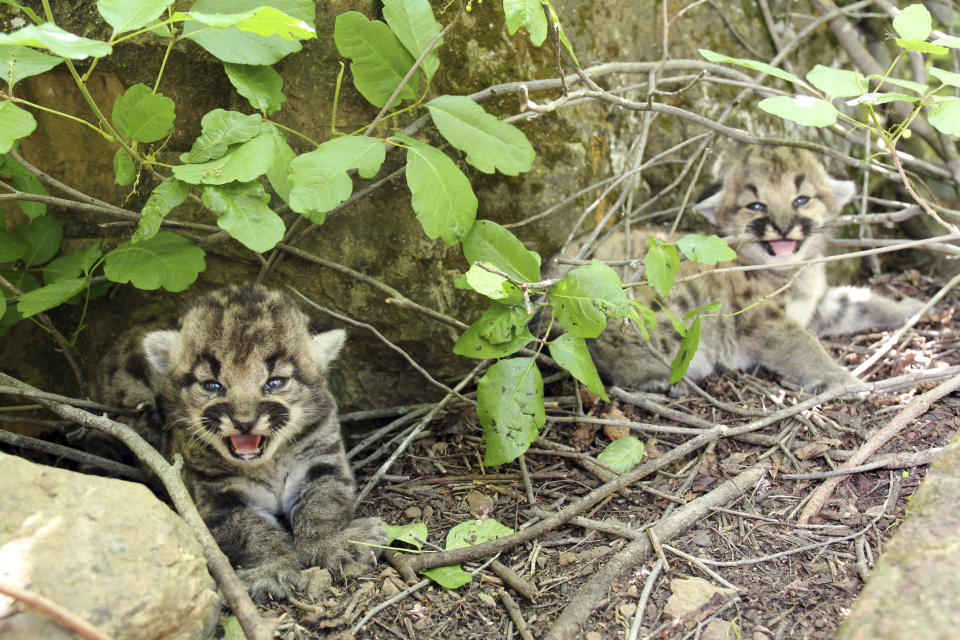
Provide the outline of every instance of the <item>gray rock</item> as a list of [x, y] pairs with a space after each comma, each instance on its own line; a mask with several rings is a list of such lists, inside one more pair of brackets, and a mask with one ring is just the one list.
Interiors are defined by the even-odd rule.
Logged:
[[[214, 582], [207, 571], [201, 547], [183, 521], [141, 484], [86, 475], [36, 464], [0, 452], [0, 581], [39, 593], [118, 640], [191, 639], [207, 635], [215, 625], [221, 606]], [[0, 595], [0, 635], [6, 640], [68, 639], [76, 638], [47, 616]]]

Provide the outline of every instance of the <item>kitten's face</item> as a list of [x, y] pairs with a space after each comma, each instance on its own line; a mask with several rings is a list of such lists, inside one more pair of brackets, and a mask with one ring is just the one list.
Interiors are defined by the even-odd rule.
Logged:
[[201, 299], [182, 316], [180, 330], [153, 332], [144, 337], [144, 347], [151, 364], [167, 375], [172, 429], [185, 429], [194, 443], [211, 447], [232, 464], [257, 466], [269, 460], [285, 442], [332, 410], [323, 371], [342, 346], [344, 334], [339, 330], [311, 336], [306, 316], [280, 292], [256, 288], [223, 290]]
[[843, 204], [852, 196], [854, 184], [829, 177], [819, 162], [807, 151], [784, 148], [753, 148], [732, 167], [719, 191], [699, 204], [697, 208], [711, 219], [723, 233], [741, 238], [735, 248], [743, 261], [761, 264], [793, 262], [821, 255], [824, 243], [818, 236], [829, 219], [837, 215]]

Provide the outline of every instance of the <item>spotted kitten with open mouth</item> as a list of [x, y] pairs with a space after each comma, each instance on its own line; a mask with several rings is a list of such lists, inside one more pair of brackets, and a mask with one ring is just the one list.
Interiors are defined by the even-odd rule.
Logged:
[[112, 405], [139, 408], [140, 418], [132, 425], [170, 460], [178, 453], [183, 457], [185, 479], [200, 512], [220, 546], [236, 566], [255, 600], [290, 597], [302, 583], [301, 569], [320, 565], [338, 573], [357, 573], [376, 559], [372, 548], [355, 542], [384, 543], [385, 536], [379, 518], [353, 519], [354, 481], [345, 457], [335, 402], [327, 386], [325, 372], [344, 344], [343, 330], [312, 334], [307, 317], [284, 293], [255, 285], [229, 287], [200, 297], [184, 311], [175, 329], [151, 331], [127, 338], [104, 360], [99, 381], [101, 399]]

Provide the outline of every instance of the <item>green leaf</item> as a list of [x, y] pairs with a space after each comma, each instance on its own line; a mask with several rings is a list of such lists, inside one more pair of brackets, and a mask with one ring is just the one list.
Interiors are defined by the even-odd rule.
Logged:
[[115, 184], [123, 186], [131, 184], [136, 179], [136, 167], [133, 161], [124, 149], [118, 149], [114, 155], [113, 162], [113, 169], [115, 176]]
[[465, 275], [466, 281], [474, 291], [494, 300], [501, 301], [506, 304], [517, 304], [521, 302], [522, 298], [518, 287], [502, 276], [491, 272], [485, 269], [479, 264], [473, 264]]
[[88, 287], [88, 280], [83, 278], [58, 281], [25, 294], [19, 298], [17, 308], [21, 315], [26, 318], [53, 308], [65, 302]]
[[932, 41], [932, 44], [937, 45], [943, 46], [956, 49], [960, 47], [960, 37], [954, 36], [943, 36]]
[[385, 145], [380, 139], [362, 136], [344, 136], [325, 141], [315, 150], [296, 157], [290, 164], [289, 179], [292, 185], [289, 195], [289, 204], [292, 209], [318, 224], [323, 224], [326, 213], [351, 196], [354, 184], [347, 172], [356, 168], [362, 178], [371, 178], [377, 174], [385, 158]]
[[735, 58], [714, 52], [707, 49], [698, 49], [699, 54], [709, 61], [717, 63], [729, 63], [765, 73], [773, 76], [802, 86], [804, 83], [798, 77], [793, 74], [763, 62], [740, 58]]
[[610, 402], [589, 352], [584, 338], [570, 333], [566, 333], [548, 343], [550, 354], [553, 359], [582, 383], [593, 393], [598, 395], [606, 402]]
[[62, 58], [48, 55], [25, 46], [15, 46], [0, 46], [0, 73], [11, 89], [15, 83], [25, 78], [41, 74], [53, 68], [63, 62]]
[[[242, 30], [236, 26], [221, 28], [211, 28], [194, 20], [184, 23], [183, 34], [196, 42], [222, 62], [253, 65], [271, 65], [287, 55], [301, 50], [302, 46], [297, 40], [286, 39], [280, 35], [263, 36], [252, 30]], [[293, 19], [279, 18], [272, 28], [279, 28], [281, 32], [292, 33], [287, 27], [299, 29], [303, 32], [312, 31], [315, 17], [316, 7], [312, 0], [270, 0], [268, 5]], [[237, 15], [263, 8], [265, 0], [196, 0], [191, 9], [191, 13], [197, 12], [203, 15], [204, 20], [215, 21], [211, 14], [222, 14], [228, 16], [227, 23]], [[258, 28], [264, 25], [253, 21], [244, 26]], [[260, 15], [269, 17], [270, 13]]]
[[[337, 15], [333, 37], [340, 55], [352, 60], [350, 67], [356, 88], [371, 104], [382, 108], [415, 62], [397, 37], [384, 22], [368, 20], [362, 13], [351, 11]], [[419, 77], [414, 73], [391, 106], [397, 106], [402, 99], [416, 99], [419, 86]]]
[[25, 255], [27, 251], [27, 244], [22, 241], [13, 234], [0, 227], [0, 263], [5, 263], [12, 262], [19, 259]]
[[175, 108], [172, 100], [160, 94], [156, 94], [148, 87], [140, 82], [127, 89], [114, 103], [112, 114], [112, 122], [121, 136], [146, 143], [158, 141], [164, 137], [171, 131], [175, 118]]
[[758, 104], [758, 108], [787, 120], [806, 126], [826, 127], [835, 123], [837, 119], [837, 109], [829, 102], [808, 96], [776, 96], [761, 100]]
[[262, 117], [258, 114], [244, 114], [234, 111], [227, 111], [219, 108], [206, 113], [201, 120], [202, 133], [194, 142], [190, 151], [180, 155], [180, 161], [187, 164], [198, 163], [223, 157], [230, 145], [247, 142], [262, 132]]
[[227, 184], [223, 186], [204, 186], [202, 196], [203, 204], [220, 215], [217, 222], [220, 227], [229, 232], [231, 236], [252, 250], [261, 253], [271, 249], [282, 240], [285, 230], [284, 222], [267, 204], [270, 198], [259, 182]]
[[131, 238], [131, 242], [135, 243], [152, 238], [157, 234], [164, 218], [175, 208], [184, 202], [189, 194], [191, 188], [188, 184], [173, 178], [167, 178], [154, 188], [142, 210], [137, 229]]
[[43, 267], [43, 281], [48, 285], [64, 280], [79, 278], [89, 273], [102, 255], [99, 241], [86, 249], [59, 256]]
[[676, 273], [680, 265], [680, 258], [676, 248], [672, 245], [659, 243], [653, 244], [655, 240], [651, 237], [651, 245], [644, 259], [644, 276], [649, 285], [662, 297], [666, 297], [674, 283]]
[[538, 254], [527, 249], [509, 230], [494, 222], [487, 220], [477, 220], [463, 240], [462, 246], [465, 257], [470, 263], [487, 262], [518, 280], [528, 282], [538, 282], [540, 278], [540, 258]]
[[932, 30], [932, 23], [931, 16], [926, 7], [921, 4], [912, 4], [901, 10], [899, 14], [892, 21], [893, 26], [902, 39], [909, 40], [926, 40], [929, 36]]
[[114, 29], [114, 35], [138, 29], [151, 23], [157, 19], [168, 6], [172, 4], [174, 0], [98, 0], [97, 7], [101, 15]]
[[182, 291], [191, 285], [205, 268], [204, 251], [183, 237], [167, 231], [160, 231], [154, 237], [137, 243], [127, 242], [110, 251], [105, 257], [104, 272], [107, 278], [114, 282], [121, 283], [131, 282], [135, 287], [146, 290], [154, 290], [161, 287], [168, 291], [175, 292]]
[[960, 87], [960, 74], [944, 70], [934, 67], [930, 67], [927, 71], [932, 76], [940, 80], [943, 84], [955, 87]]
[[859, 96], [868, 90], [868, 81], [863, 75], [857, 72], [841, 69], [836, 69], [817, 64], [805, 77], [808, 82], [831, 98], [839, 98]]
[[846, 102], [847, 106], [854, 106], [860, 104], [869, 104], [874, 105], [883, 104], [895, 101], [914, 102], [920, 102], [922, 97], [893, 92], [885, 93], [868, 93], [853, 99]]
[[36, 128], [37, 124], [32, 114], [8, 101], [0, 103], [0, 153], [6, 153], [11, 150], [15, 141], [31, 134]]
[[537, 437], [545, 422], [542, 377], [532, 358], [514, 358], [500, 361], [493, 365], [479, 381], [477, 393], [477, 413], [484, 430], [484, 440], [487, 445], [483, 464], [493, 466], [512, 461], [524, 453]]
[[[0, 273], [5, 279], [22, 292], [27, 293], [42, 286], [36, 278], [26, 271], [22, 270], [2, 270]], [[0, 336], [6, 334], [11, 327], [23, 319], [23, 317], [17, 309], [16, 305], [7, 304], [7, 300], [15, 295], [4, 288], [0, 288], [0, 297], [5, 298], [1, 306], [5, 306], [6, 310], [2, 317], [0, 317]]]
[[444, 243], [451, 246], [462, 240], [472, 227], [476, 216], [478, 201], [467, 178], [450, 158], [432, 146], [398, 133], [397, 138], [408, 146], [406, 172], [407, 183], [412, 195], [412, 206], [427, 236], [433, 240], [440, 236]]
[[683, 334], [680, 348], [671, 365], [671, 370], [670, 383], [675, 385], [685, 374], [689, 367], [690, 363], [694, 357], [698, 348], [701, 334], [701, 316], [697, 316], [692, 323]]
[[535, 338], [529, 330], [527, 323], [532, 316], [521, 305], [509, 306], [494, 304], [460, 336], [453, 348], [453, 353], [466, 357], [480, 359], [501, 358], [515, 353]]
[[606, 326], [606, 315], [617, 317], [626, 317], [630, 310], [629, 300], [621, 288], [621, 282], [616, 272], [604, 263], [595, 259], [588, 265], [582, 265], [572, 270], [551, 288], [548, 293], [558, 319], [566, 330], [581, 337], [592, 338], [599, 336]]
[[467, 154], [466, 161], [484, 173], [492, 174], [496, 169], [506, 175], [515, 176], [522, 172], [529, 171], [536, 156], [536, 152], [523, 132], [513, 125], [502, 121], [487, 112], [478, 104], [466, 96], [456, 96], [444, 95], [431, 100], [427, 105], [434, 122], [441, 134], [454, 146]]
[[557, 31], [558, 39], [564, 47], [576, 66], [581, 66], [568, 39], [556, 13], [551, 5], [547, 3], [553, 24]]
[[385, 525], [384, 528], [386, 535], [386, 544], [391, 545], [395, 540], [409, 545], [419, 550], [423, 548], [423, 541], [426, 541], [428, 537], [428, 530], [426, 524], [415, 522], [400, 526]]
[[513, 529], [500, 523], [491, 517], [483, 520], [471, 520], [460, 523], [451, 528], [447, 535], [446, 540], [445, 550], [453, 550], [478, 545], [505, 537], [514, 533]]
[[695, 234], [689, 234], [677, 241], [677, 248], [691, 261], [707, 265], [714, 266], [719, 262], [731, 261], [736, 259], [736, 252], [722, 239], [715, 235], [706, 236]]
[[[9, 155], [1, 155], [0, 160], [0, 174], [6, 174], [13, 187], [22, 192], [43, 195], [49, 195], [49, 193], [37, 177], [28, 171]], [[32, 220], [46, 214], [46, 205], [40, 202], [24, 201], [17, 201], [23, 212]]]
[[936, 103], [930, 110], [927, 117], [929, 123], [942, 133], [950, 135], [955, 135], [960, 134], [960, 99], [951, 98]]
[[[441, 29], [435, 18], [429, 0], [384, 0], [382, 14], [390, 28], [415, 61], [419, 58], [438, 34]], [[439, 59], [432, 51], [423, 60], [421, 67], [428, 78], [432, 78], [440, 63]], [[441, 38], [434, 46], [433, 51], [439, 48], [443, 42]]]
[[272, 187], [279, 197], [288, 203], [293, 186], [291, 178], [291, 163], [297, 156], [282, 133], [272, 123], [266, 124], [266, 130], [274, 139], [275, 154], [274, 161], [266, 175]]
[[230, 146], [222, 157], [202, 163], [181, 165], [173, 167], [173, 174], [178, 179], [191, 184], [209, 184], [220, 185], [235, 181], [242, 182], [251, 182], [268, 171], [273, 166], [275, 149], [273, 136], [261, 129], [262, 133], [244, 143]]
[[255, 9], [236, 13], [205, 13], [194, 11], [174, 13], [172, 17], [176, 20], [192, 20], [216, 29], [222, 29], [234, 27], [242, 31], [247, 31], [263, 37], [278, 36], [289, 41], [316, 38], [314, 27], [299, 18], [288, 15], [276, 8], [268, 6], [261, 6]]
[[509, 35], [513, 35], [521, 26], [529, 32], [531, 43], [537, 47], [541, 46], [546, 39], [548, 26], [542, 3], [538, 0], [503, 0], [503, 6]]
[[722, 307], [722, 301], [718, 300], [711, 303], [697, 307], [686, 312], [683, 317], [683, 321], [688, 321], [699, 314], [707, 312], [718, 312]]
[[949, 51], [947, 48], [937, 45], [929, 43], [923, 40], [915, 40], [895, 39], [896, 44], [902, 48], [907, 50], [938, 55], [946, 55]]
[[469, 583], [472, 579], [472, 574], [463, 571], [459, 564], [433, 568], [419, 571], [421, 574], [429, 578], [446, 589], [456, 589]]
[[282, 92], [283, 79], [270, 65], [246, 65], [230, 63], [224, 63], [224, 67], [229, 79], [240, 95], [246, 98], [254, 108], [268, 115], [279, 111], [286, 100], [286, 96]]
[[62, 224], [51, 216], [44, 216], [31, 221], [18, 224], [13, 230], [15, 236], [26, 245], [27, 249], [22, 258], [27, 267], [43, 264], [53, 258], [59, 250], [63, 235]]
[[880, 75], [875, 74], [868, 76], [869, 79], [885, 84], [889, 84], [914, 91], [921, 94], [926, 93], [929, 89], [928, 85], [922, 83], [894, 78], [889, 77], [885, 78]]
[[10, 34], [0, 33], [0, 47], [12, 45], [22, 45], [50, 50], [54, 54], [61, 57], [81, 60], [91, 56], [98, 57], [109, 55], [112, 51], [112, 47], [106, 42], [80, 37], [66, 31], [52, 23], [47, 22], [40, 25], [29, 25]]
[[645, 451], [644, 443], [632, 436], [625, 436], [614, 440], [596, 457], [599, 461], [621, 473], [626, 473], [632, 470], [643, 458]]

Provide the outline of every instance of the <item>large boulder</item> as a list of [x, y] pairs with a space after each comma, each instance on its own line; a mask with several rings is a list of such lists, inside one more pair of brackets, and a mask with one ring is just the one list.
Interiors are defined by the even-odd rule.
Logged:
[[[191, 639], [208, 635], [218, 619], [221, 604], [214, 582], [207, 571], [202, 549], [183, 521], [141, 484], [86, 475], [36, 464], [0, 452], [0, 582], [39, 593], [117, 640]], [[5, 640], [72, 639], [76, 637], [47, 616], [9, 598], [0, 595], [0, 634]]]

